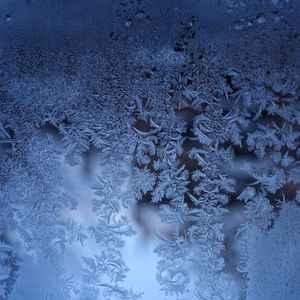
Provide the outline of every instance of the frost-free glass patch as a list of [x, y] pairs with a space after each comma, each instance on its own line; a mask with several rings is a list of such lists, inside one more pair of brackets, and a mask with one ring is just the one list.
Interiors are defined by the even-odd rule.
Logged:
[[137, 300], [300, 300], [300, 146], [300, 85], [299, 80], [300, 2], [296, 0], [110, 0], [77, 1], [55, 0], [2, 0], [0, 6], [0, 300]]

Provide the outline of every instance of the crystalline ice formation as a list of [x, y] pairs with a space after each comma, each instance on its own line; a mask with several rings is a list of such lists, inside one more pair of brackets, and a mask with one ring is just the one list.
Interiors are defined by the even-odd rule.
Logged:
[[[33, 300], [49, 299], [124, 300], [134, 299], [263, 300], [294, 300], [300, 298], [299, 234], [300, 135], [299, 70], [299, 1], [271, 0], [257, 1], [223, 0], [219, 1], [139, 0], [68, 1], [6, 0], [1, 4], [0, 49], [0, 299]], [[152, 249], [148, 259], [138, 254], [148, 249]], [[152, 271], [152, 260], [156, 260], [156, 276]], [[139, 265], [147, 265], [147, 270], [140, 271]]]

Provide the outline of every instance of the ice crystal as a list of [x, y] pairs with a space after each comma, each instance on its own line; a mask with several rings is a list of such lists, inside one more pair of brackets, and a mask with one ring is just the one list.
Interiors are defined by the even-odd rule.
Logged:
[[[299, 59], [296, 52], [299, 47], [299, 2], [283, 0], [161, 1], [140, 0], [76, 2], [38, 1], [14, 1], [3, 1], [1, 8], [3, 21], [0, 30], [0, 299], [87, 299], [128, 300], [153, 298], [142, 291], [147, 281], [137, 287], [135, 280], [128, 281], [132, 266], [128, 264], [124, 252], [143, 222], [157, 260], [156, 277], [162, 299], [235, 300], [280, 299], [293, 300], [300, 298], [300, 268], [297, 253], [299, 238], [300, 169], [299, 165], [300, 115]], [[154, 217], [132, 216], [144, 206], [151, 207]]]

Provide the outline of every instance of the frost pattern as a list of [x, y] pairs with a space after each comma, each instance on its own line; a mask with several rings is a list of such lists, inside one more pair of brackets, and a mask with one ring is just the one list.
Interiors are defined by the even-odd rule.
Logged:
[[[153, 206], [163, 224], [169, 224], [172, 232], [164, 232], [151, 223], [156, 233], [157, 279], [165, 299], [232, 300], [280, 299], [293, 300], [300, 297], [299, 262], [296, 251], [299, 239], [300, 167], [299, 61], [296, 50], [299, 46], [298, 19], [300, 4], [296, 1], [164, 1], [135, 0], [64, 3], [31, 1], [4, 1], [5, 21], [1, 26], [0, 139], [0, 299], [118, 299], [123, 300], [144, 299], [143, 291], [136, 290], [133, 281], [129, 287], [126, 277], [130, 269], [122, 255], [127, 239], [135, 234], [129, 211], [141, 203]], [[75, 196], [65, 183], [63, 168], [93, 168], [93, 156], [98, 157], [95, 173], [87, 171], [85, 177], [93, 197], [92, 203]], [[230, 267], [229, 235], [236, 235], [233, 239], [240, 262]], [[227, 220], [232, 220], [235, 207], [239, 208], [241, 218], [233, 232], [226, 232]], [[76, 274], [63, 263], [74, 250], [80, 256], [73, 259], [79, 270]], [[83, 220], [77, 217], [86, 209], [92, 217]]]

